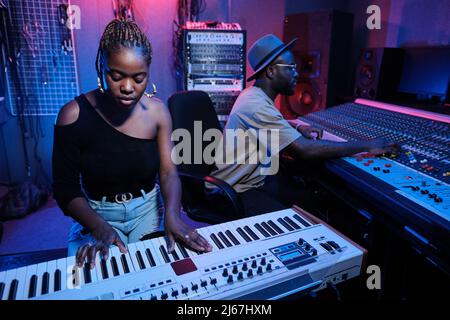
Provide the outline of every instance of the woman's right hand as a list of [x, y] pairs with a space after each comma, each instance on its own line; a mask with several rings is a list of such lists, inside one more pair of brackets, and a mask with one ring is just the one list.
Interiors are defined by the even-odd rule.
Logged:
[[91, 242], [79, 247], [76, 256], [76, 262], [79, 267], [81, 267], [84, 265], [85, 261], [90, 264], [92, 270], [95, 266], [95, 257], [98, 251], [100, 251], [102, 255], [103, 259], [107, 260], [109, 255], [109, 249], [110, 245], [114, 244], [119, 247], [120, 252], [124, 254], [128, 252], [125, 245], [122, 241], [117, 233], [108, 223], [102, 224], [91, 232], [92, 237], [95, 239], [95, 243]]

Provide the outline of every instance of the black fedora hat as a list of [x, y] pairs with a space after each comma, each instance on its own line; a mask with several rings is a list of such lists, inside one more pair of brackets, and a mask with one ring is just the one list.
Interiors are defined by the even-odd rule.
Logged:
[[272, 34], [268, 34], [257, 40], [252, 46], [249, 50], [248, 55], [248, 59], [250, 64], [254, 71], [252, 75], [247, 78], [247, 81], [250, 81], [254, 79], [260, 71], [261, 71], [266, 67], [282, 53], [286, 50], [289, 50], [298, 38], [295, 38], [288, 43], [289, 44], [284, 44], [279, 38]]

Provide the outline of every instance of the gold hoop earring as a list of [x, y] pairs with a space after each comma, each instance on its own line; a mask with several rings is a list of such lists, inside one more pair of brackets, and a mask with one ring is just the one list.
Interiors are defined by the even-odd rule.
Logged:
[[100, 78], [98, 77], [97, 79], [99, 91], [102, 93], [103, 93], [105, 92], [102, 86]]
[[153, 82], [152, 84], [153, 92], [150, 94], [144, 91], [144, 95], [149, 98], [153, 97], [157, 92], [156, 86]]

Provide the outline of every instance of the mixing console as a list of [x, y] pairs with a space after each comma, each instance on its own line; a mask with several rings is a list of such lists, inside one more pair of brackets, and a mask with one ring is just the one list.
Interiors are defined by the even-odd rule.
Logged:
[[[377, 138], [383, 138], [400, 145], [402, 150], [399, 154], [376, 157], [369, 154], [362, 154], [341, 159], [366, 173], [377, 180], [387, 183], [390, 187], [381, 187], [385, 193], [392, 192], [415, 203], [418, 207], [417, 212], [423, 213], [425, 209], [435, 214], [435, 218], [447, 226], [450, 221], [450, 129], [450, 117], [438, 115], [434, 117], [427, 112], [422, 118], [419, 112], [396, 106], [394, 110], [388, 110], [383, 103], [379, 108], [374, 101], [366, 104], [361, 103], [347, 103], [306, 115], [299, 120], [322, 129], [341, 139], [350, 140], [367, 140]], [[352, 172], [356, 173], [355, 169], [348, 169]]]
[[375, 138], [383, 138], [401, 145], [403, 152], [396, 157], [395, 161], [447, 183], [450, 183], [450, 124], [443, 122], [376, 108], [356, 103], [348, 103], [304, 116], [302, 120], [306, 122], [347, 140], [367, 140]]

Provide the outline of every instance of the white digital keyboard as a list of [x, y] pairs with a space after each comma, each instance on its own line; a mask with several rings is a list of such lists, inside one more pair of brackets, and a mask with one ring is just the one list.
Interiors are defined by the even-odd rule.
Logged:
[[95, 269], [75, 267], [75, 257], [69, 257], [0, 272], [0, 300], [47, 299], [57, 300], [112, 299], [178, 300], [189, 299], [277, 299], [304, 290], [321, 290], [328, 282], [337, 283], [359, 275], [365, 251], [323, 224], [312, 222], [311, 216], [289, 209], [201, 228], [197, 231], [213, 245], [212, 252], [199, 254], [177, 243], [174, 253], [168, 254], [164, 237], [128, 244], [128, 254], [121, 254], [117, 247], [111, 247], [109, 260], [101, 260], [97, 254]]

